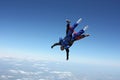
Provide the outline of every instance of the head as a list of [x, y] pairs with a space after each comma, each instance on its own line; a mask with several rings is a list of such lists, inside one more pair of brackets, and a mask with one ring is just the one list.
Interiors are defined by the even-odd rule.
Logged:
[[64, 49], [64, 47], [62, 46], [60, 48], [62, 52]]

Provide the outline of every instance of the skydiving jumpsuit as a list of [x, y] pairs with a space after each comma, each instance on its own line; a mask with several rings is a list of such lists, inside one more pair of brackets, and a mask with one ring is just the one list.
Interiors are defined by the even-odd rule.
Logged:
[[[65, 50], [66, 50], [66, 58], [68, 60], [69, 59], [69, 48], [72, 46], [73, 43], [74, 43], [74, 41], [78, 40], [85, 37], [86, 36], [82, 35], [85, 31], [83, 29], [81, 30], [78, 33], [74, 33], [75, 31], [74, 30], [78, 26], [79, 23], [76, 22], [71, 28], [70, 23], [67, 24], [67, 29], [66, 29], [66, 36], [64, 37], [64, 39], [60, 38], [58, 43], [55, 43], [54, 45], [51, 46], [52, 49], [54, 46], [60, 45], [60, 46], [64, 47]], [[74, 33], [74, 34], [73, 34]]]
[[66, 49], [70, 47], [71, 45], [72, 47], [73, 42], [82, 38], [86, 36], [82, 35], [85, 31], [83, 29], [76, 33], [74, 30], [78, 25], [78, 23], [76, 23], [71, 27], [69, 23], [68, 22], [66, 31], [66, 35], [63, 40], [61, 37], [59, 41], [61, 43], [61, 47], [62, 46]]

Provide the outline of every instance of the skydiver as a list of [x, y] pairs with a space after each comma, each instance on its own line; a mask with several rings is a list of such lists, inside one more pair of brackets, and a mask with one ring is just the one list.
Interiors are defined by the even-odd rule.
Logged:
[[53, 44], [51, 47], [52, 48], [55, 46], [59, 45], [62, 52], [65, 48], [66, 52], [66, 60], [70, 59], [69, 58], [69, 49], [73, 44], [74, 42], [81, 39], [89, 36], [89, 34], [83, 34], [88, 27], [89, 26], [86, 26], [78, 32], [76, 33], [74, 30], [78, 25], [81, 21], [82, 19], [81, 18], [72, 26], [70, 26], [70, 22], [71, 24], [70, 20], [67, 19], [66, 22], [67, 22], [66, 29], [66, 37], [65, 35], [64, 39], [60, 38], [58, 43]]

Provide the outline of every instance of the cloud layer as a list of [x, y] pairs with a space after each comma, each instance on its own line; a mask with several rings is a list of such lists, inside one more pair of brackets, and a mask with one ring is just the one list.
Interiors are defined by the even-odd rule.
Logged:
[[[0, 70], [0, 80], [120, 80], [120, 74], [106, 74], [105, 72], [99, 72], [95, 71], [97, 72], [91, 70], [87, 67], [88, 68], [85, 68], [85, 65], [84, 68], [80, 67], [78, 68], [72, 65], [69, 65], [65, 66], [64, 63], [58, 62], [54, 62], [38, 60], [25, 60], [12, 58], [6, 57], [8, 58], [0, 58], [0, 65], [1, 63]], [[72, 68], [69, 69], [67, 68], [68, 66]], [[74, 70], [77, 69], [78, 71]], [[86, 70], [84, 69], [88, 69]], [[119, 73], [119, 71], [117, 72]]]

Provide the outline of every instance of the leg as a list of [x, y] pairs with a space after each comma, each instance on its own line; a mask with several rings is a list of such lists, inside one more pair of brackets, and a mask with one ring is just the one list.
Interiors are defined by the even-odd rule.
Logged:
[[70, 59], [69, 58], [69, 49], [66, 49], [66, 60]]
[[66, 34], [67, 36], [70, 26], [70, 20], [66, 19], [67, 24], [66, 27]]
[[73, 33], [75, 28], [77, 27], [80, 22], [81, 22], [82, 18], [81, 18], [71, 27], [69, 27], [68, 34], [66, 35], [72, 35], [72, 33]]
[[89, 26], [85, 26], [84, 28], [77, 33], [74, 33], [72, 40], [77, 40], [83, 37], [84, 36], [81, 36], [85, 31], [88, 27]]
[[79, 35], [80, 37], [85, 31], [83, 29], [81, 30], [77, 33], [74, 33], [72, 39], [74, 41], [79, 39]]
[[82, 18], [81, 18], [73, 25], [72, 29], [74, 30], [82, 20]]

